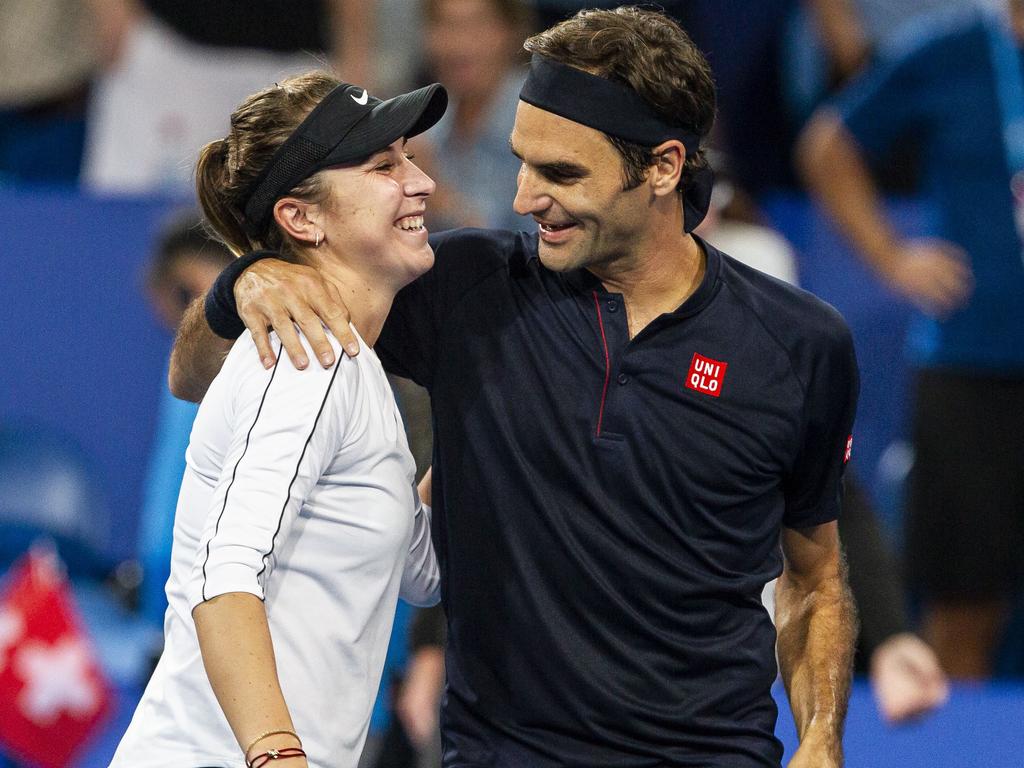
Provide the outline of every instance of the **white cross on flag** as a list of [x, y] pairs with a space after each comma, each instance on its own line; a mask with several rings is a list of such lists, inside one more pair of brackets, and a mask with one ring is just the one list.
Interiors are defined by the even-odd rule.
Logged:
[[43, 768], [63, 768], [98, 729], [112, 709], [113, 699], [110, 686], [99, 667], [84, 630], [67, 583], [57, 566], [54, 554], [33, 551], [12, 565], [0, 597], [0, 699], [3, 703], [3, 715], [0, 719], [0, 741], [5, 751]]

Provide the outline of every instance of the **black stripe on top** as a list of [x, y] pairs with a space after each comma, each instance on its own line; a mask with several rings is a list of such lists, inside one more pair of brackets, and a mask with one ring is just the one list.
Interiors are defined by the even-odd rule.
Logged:
[[236, 477], [238, 467], [248, 448], [252, 432], [255, 427], [261, 413], [265, 400], [281, 359], [282, 345], [277, 349], [277, 359], [260, 401], [258, 409], [253, 422], [248, 431], [244, 448], [233, 469], [231, 480], [226, 490], [222, 508], [218, 516], [213, 536], [207, 541], [206, 555], [203, 565], [203, 577], [202, 598], [205, 603], [207, 599], [205, 593], [207, 578], [206, 569], [210, 554], [210, 545], [219, 531], [219, 526], [227, 504], [230, 491]]
[[289, 484], [279, 518], [278, 526], [272, 538], [271, 548], [263, 558], [263, 566], [256, 575], [258, 581], [266, 570], [268, 562], [276, 546], [276, 538], [280, 531], [287, 505], [290, 499], [291, 490], [297, 478], [303, 458], [315, 432], [327, 400], [335, 381], [341, 365], [341, 357], [337, 356], [334, 370], [311, 429], [296, 464], [295, 472]]

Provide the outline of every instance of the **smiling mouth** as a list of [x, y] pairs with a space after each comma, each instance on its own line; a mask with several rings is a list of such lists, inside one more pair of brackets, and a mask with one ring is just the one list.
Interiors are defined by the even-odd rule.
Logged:
[[424, 215], [415, 215], [401, 218], [395, 224], [396, 227], [404, 231], [415, 232], [420, 232], [425, 231], [424, 220]]
[[577, 225], [574, 222], [557, 224], [538, 221], [538, 225], [541, 231], [545, 233], [554, 233], [564, 231]]

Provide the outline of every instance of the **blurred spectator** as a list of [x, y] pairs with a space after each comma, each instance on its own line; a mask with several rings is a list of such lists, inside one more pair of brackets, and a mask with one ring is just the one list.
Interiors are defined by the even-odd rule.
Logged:
[[[1002, 18], [977, 11], [941, 19], [886, 47], [887, 57], [812, 119], [801, 142], [800, 163], [808, 184], [862, 256], [891, 288], [903, 294], [924, 313], [912, 329], [908, 347], [919, 370], [916, 387], [914, 435], [916, 462], [911, 474], [906, 539], [910, 585], [924, 597], [924, 635], [934, 646], [945, 669], [956, 678], [987, 677], [1024, 565], [1024, 324], [1021, 195], [1024, 161], [1024, 88], [1021, 71], [1021, 41], [1024, 37], [1024, 2], [1012, 0], [1012, 26]], [[909, 131], [922, 141], [924, 194], [934, 208], [938, 239], [909, 241], [899, 237], [887, 218], [867, 164]]]
[[[167, 605], [163, 589], [169, 573], [174, 516], [191, 428], [197, 408], [195, 404], [178, 400], [163, 386], [158, 407], [157, 424], [146, 477], [139, 532], [138, 554], [143, 573], [140, 607], [143, 616], [162, 636], [163, 618]], [[234, 257], [225, 246], [207, 236], [197, 213], [189, 211], [170, 220], [161, 233], [146, 274], [146, 292], [151, 306], [162, 326], [172, 333], [176, 331], [184, 311], [194, 298], [205, 294], [216, 277]]]
[[839, 528], [849, 566], [849, 581], [858, 609], [860, 624], [855, 671], [869, 674], [874, 698], [883, 717], [890, 722], [900, 723], [922, 715], [944, 704], [949, 697], [949, 684], [933, 649], [910, 630], [910, 622], [905, 607], [905, 593], [899, 567], [881, 530], [876, 513], [854, 475], [848, 471]]
[[533, 228], [532, 220], [512, 212], [519, 162], [507, 147], [518, 103], [518, 96], [524, 77], [522, 44], [530, 29], [531, 14], [521, 0], [422, 0], [427, 64], [433, 76], [447, 87], [451, 104], [444, 118], [429, 135], [419, 141], [428, 148], [427, 165], [439, 188], [428, 209], [434, 229], [471, 226], [517, 229]]
[[[820, 101], [843, 85], [866, 67], [878, 48], [887, 40], [898, 34], [910, 22], [923, 15], [964, 6], [965, 0], [803, 0], [791, 24], [787, 50], [787, 83], [792, 106], [802, 122]], [[985, 0], [967, 0], [967, 3], [979, 3]]]
[[757, 199], [771, 190], [796, 186], [791, 163], [791, 149], [796, 133], [782, 105], [781, 93], [780, 52], [784, 38], [785, 22], [797, 0], [763, 0], [753, 3], [748, 0], [684, 0], [670, 4], [677, 16], [700, 49], [706, 53], [714, 75], [718, 97], [718, 111], [714, 136], [716, 145], [729, 154], [736, 177], [744, 188]]
[[334, 70], [353, 82], [370, 86], [372, 53], [375, 41], [374, 16], [376, 3], [372, 0], [303, 0], [299, 2], [282, 2], [278, 0], [140, 0], [152, 14], [192, 43], [220, 48], [246, 48], [285, 53], [304, 51], [329, 53]]
[[218, 274], [234, 258], [226, 246], [208, 236], [197, 213], [187, 212], [176, 216], [161, 232], [154, 256], [147, 269], [146, 278], [147, 295], [162, 326], [172, 333], [176, 331], [186, 308], [194, 299], [205, 294]]
[[[416, 16], [398, 0], [305, 0], [291, 3], [278, 0], [93, 0], [112, 4], [137, 2], [142, 10], [124, 30], [116, 45], [122, 53], [97, 86], [91, 100], [84, 177], [89, 187], [114, 193], [158, 191], [181, 195], [191, 195], [193, 165], [201, 145], [226, 132], [225, 116], [252, 91], [294, 73], [322, 67], [321, 56], [329, 55], [341, 78], [374, 89], [379, 84], [398, 89], [405, 85], [396, 80], [409, 72], [417, 47], [411, 37], [416, 27]], [[400, 42], [378, 58], [375, 45], [377, 24], [388, 24], [389, 38]]]
[[86, 108], [90, 87], [111, 48], [107, 43], [127, 20], [121, 0], [5, 0], [0, 5], [0, 181], [75, 183], [79, 177], [85, 140]]
[[411, 627], [409, 636], [410, 656], [404, 680], [396, 701], [395, 710], [409, 740], [422, 756], [418, 768], [428, 768], [439, 763], [440, 750], [439, 739], [439, 724], [440, 702], [445, 680], [444, 648], [446, 639], [446, 626], [443, 608], [439, 605], [419, 611]]
[[[868, 67], [888, 40], [897, 39], [915, 21], [970, 5], [980, 5], [990, 0], [803, 0], [790, 21], [784, 53], [784, 92], [789, 113], [798, 126], [802, 126], [816, 107]], [[919, 173], [917, 136], [907, 135], [894, 142], [884, 163], [879, 164], [876, 182], [883, 191], [893, 194], [908, 194], [915, 187]]]

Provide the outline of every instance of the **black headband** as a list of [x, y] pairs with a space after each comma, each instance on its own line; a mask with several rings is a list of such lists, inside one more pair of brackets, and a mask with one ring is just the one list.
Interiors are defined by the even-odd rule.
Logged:
[[250, 187], [244, 207], [244, 227], [249, 235], [257, 235], [270, 217], [275, 202], [302, 181], [321, 169], [361, 160], [387, 147], [399, 138], [414, 136], [435, 124], [444, 113], [448, 97], [442, 86], [435, 84], [383, 101], [373, 97], [360, 87], [342, 82], [321, 100], [277, 150]]
[[[532, 57], [529, 73], [520, 93], [521, 100], [534, 106], [625, 141], [645, 147], [653, 147], [669, 140], [679, 140], [684, 146], [688, 156], [694, 156], [700, 149], [701, 136], [691, 128], [674, 124], [665, 119], [639, 94], [628, 85], [589, 73], [534, 53]], [[709, 167], [696, 172], [683, 192], [684, 231], [690, 232], [702, 221], [709, 207], [713, 176]]]

